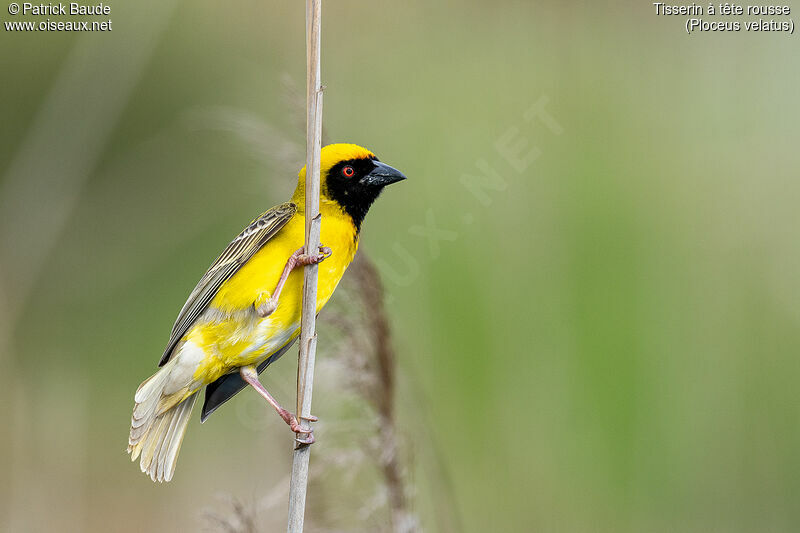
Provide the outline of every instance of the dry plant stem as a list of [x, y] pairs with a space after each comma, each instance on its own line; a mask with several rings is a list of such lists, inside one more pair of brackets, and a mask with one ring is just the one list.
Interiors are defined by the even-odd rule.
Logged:
[[416, 530], [413, 516], [409, 509], [398, 448], [394, 407], [395, 377], [395, 354], [391, 336], [391, 330], [384, 302], [384, 292], [379, 273], [370, 259], [362, 253], [355, 264], [364, 308], [368, 310], [369, 330], [372, 334], [377, 364], [378, 388], [373, 398], [379, 417], [379, 440], [382, 453], [380, 464], [388, 490], [394, 533], [405, 533]]
[[[306, 0], [307, 76], [307, 127], [305, 201], [305, 218], [306, 224], [305, 251], [319, 249], [321, 218], [319, 211], [321, 135], [322, 131], [322, 90], [320, 78], [321, 36], [321, 0]], [[316, 309], [318, 264], [304, 266], [303, 304], [298, 364], [297, 409], [301, 424], [306, 427], [305, 418], [310, 417], [316, 347]], [[288, 533], [301, 533], [303, 529], [309, 466], [310, 446], [297, 442], [294, 448], [289, 500]]]

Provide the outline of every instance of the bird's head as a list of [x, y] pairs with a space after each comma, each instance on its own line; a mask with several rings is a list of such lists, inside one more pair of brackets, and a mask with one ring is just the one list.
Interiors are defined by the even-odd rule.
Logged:
[[[320, 173], [321, 181], [321, 202], [333, 202], [352, 218], [355, 225], [358, 229], [368, 210], [385, 186], [402, 180], [406, 178], [401, 172], [379, 161], [371, 151], [353, 144], [332, 144], [322, 148], [321, 153]], [[300, 170], [298, 186], [293, 197], [294, 203], [304, 204], [306, 168]]]

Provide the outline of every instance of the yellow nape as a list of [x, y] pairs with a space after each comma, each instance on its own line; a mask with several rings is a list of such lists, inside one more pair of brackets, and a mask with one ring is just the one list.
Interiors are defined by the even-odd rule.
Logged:
[[[375, 156], [371, 151], [358, 145], [346, 143], [338, 143], [325, 146], [321, 149], [320, 174], [322, 178], [321, 191], [324, 196], [325, 188], [324, 178], [333, 166], [341, 162], [350, 160], [374, 158]], [[298, 184], [291, 201], [299, 206], [304, 205], [305, 195], [305, 188], [306, 168], [304, 165], [298, 176]]]

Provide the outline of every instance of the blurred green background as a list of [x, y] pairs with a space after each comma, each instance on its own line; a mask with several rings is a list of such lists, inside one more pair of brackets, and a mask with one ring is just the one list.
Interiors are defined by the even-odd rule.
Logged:
[[[331, 140], [363, 143], [410, 178], [382, 196], [366, 221], [362, 244], [381, 269], [398, 352], [398, 410], [414, 510], [426, 531], [779, 532], [800, 530], [800, 329], [798, 134], [800, 77], [797, 37], [781, 33], [685, 34], [682, 17], [657, 17], [651, 4], [536, 1], [357, 2], [346, 0], [324, 4], [323, 55], [326, 129]], [[142, 475], [124, 452], [134, 389], [155, 367], [177, 311], [210, 261], [253, 216], [290, 196], [305, 137], [285, 85], [305, 86], [303, 2], [145, 1], [112, 4], [113, 31], [105, 33], [0, 32], [0, 403], [5, 407], [0, 440], [0, 529], [7, 531], [163, 531], [218, 530], [209, 513], [226, 514], [230, 498], [256, 510], [259, 531], [283, 530], [290, 432], [248, 390], [205, 424], [191, 423], [173, 483], [159, 487]], [[310, 519], [318, 531], [377, 531], [368, 510], [340, 517], [367, 505], [355, 482], [333, 474], [310, 490]], [[333, 439], [339, 396], [324, 361], [335, 356], [322, 346], [314, 411], [322, 418], [311, 468], [323, 468], [326, 433]], [[287, 356], [263, 379], [287, 405], [293, 398], [295, 357]], [[337, 497], [345, 499], [338, 512], [315, 518], [320, 508]]]

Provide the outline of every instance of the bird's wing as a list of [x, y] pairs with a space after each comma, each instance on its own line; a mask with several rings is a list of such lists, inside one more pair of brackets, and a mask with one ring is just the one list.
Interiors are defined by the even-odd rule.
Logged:
[[223, 284], [228, 280], [266, 243], [276, 234], [297, 211], [297, 206], [292, 203], [284, 203], [269, 210], [254, 220], [231, 242], [203, 276], [188, 298], [175, 321], [168, 344], [158, 366], [163, 366], [170, 358], [175, 347], [194, 322], [207, 307]]
[[[213, 412], [233, 396], [242, 390], [246, 385], [246, 383], [238, 372], [234, 372], [225, 375], [213, 382], [207, 385], [205, 392], [205, 398], [201, 414], [201, 422], [204, 422], [208, 417]], [[259, 374], [263, 372], [267, 366], [282, 356], [297, 341], [295, 337], [274, 353], [267, 359], [258, 365], [257, 370]]]

